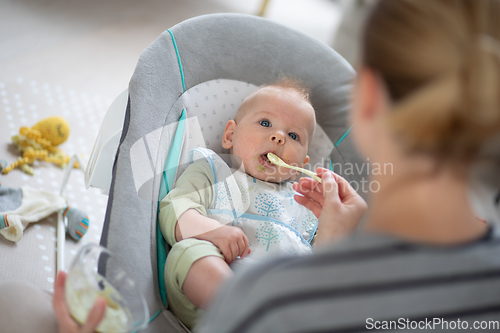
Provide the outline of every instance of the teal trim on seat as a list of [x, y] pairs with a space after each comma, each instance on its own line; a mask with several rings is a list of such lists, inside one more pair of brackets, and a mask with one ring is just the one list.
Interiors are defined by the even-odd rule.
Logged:
[[181, 153], [181, 149], [183, 140], [186, 115], [185, 109], [183, 109], [177, 128], [175, 135], [169, 150], [163, 172], [162, 180], [160, 184], [160, 191], [158, 199], [157, 220], [157, 250], [158, 272], [160, 295], [165, 306], [166, 304], [166, 289], [164, 281], [164, 270], [167, 253], [164, 242], [165, 242], [160, 229], [158, 218], [159, 217], [160, 203], [172, 188], [174, 182]]
[[[161, 310], [160, 310], [158, 311], [154, 314], [154, 315], [149, 318], [148, 323], [149, 323], [157, 317], [161, 312]], [[138, 330], [134, 331], [131, 333], [136, 333], [140, 331]], [[137, 326], [136, 324], [133, 325]]]
[[175, 177], [181, 153], [181, 148], [183, 140], [185, 123], [186, 117], [186, 113], [185, 109], [183, 109], [172, 144], [169, 150], [164, 170], [164, 175], [163, 179], [166, 183], [166, 191], [165, 195], [170, 191], [175, 180]]
[[352, 124], [351, 126], [343, 135], [334, 145], [336, 147], [345, 139], [350, 132], [353, 126]]
[[[165, 245], [165, 241], [162, 235], [158, 219], [160, 207], [160, 203], [170, 190], [174, 182], [180, 157], [182, 144], [183, 140], [186, 115], [185, 109], [183, 109], [179, 120], [174, 138], [169, 150], [164, 168], [160, 185], [160, 191], [158, 199], [157, 220], [157, 254], [158, 274], [160, 295], [165, 306], [167, 305], [166, 290], [164, 279], [164, 270], [167, 253]], [[171, 36], [173, 45], [176, 53], [181, 77], [183, 92], [185, 92], [185, 84], [182, 64], [173, 32], [167, 30]]]
[[177, 57], [180, 71], [182, 84], [183, 90], [184, 93], [185, 91], [185, 83], [184, 78], [183, 69], [180, 56], [178, 50], [175, 38], [173, 34], [170, 30], [167, 30], [169, 33], [172, 39], [173, 44]]
[[[167, 255], [166, 248], [164, 243], [165, 241], [162, 235], [159, 223], [157, 221], [157, 235], [156, 239], [157, 247], [157, 254], [158, 270], [159, 288], [160, 296], [165, 307], [167, 303], [166, 294], [166, 289], [164, 281], [164, 271], [165, 263]], [[158, 204], [157, 215], [157, 220], [159, 215], [159, 202]]]

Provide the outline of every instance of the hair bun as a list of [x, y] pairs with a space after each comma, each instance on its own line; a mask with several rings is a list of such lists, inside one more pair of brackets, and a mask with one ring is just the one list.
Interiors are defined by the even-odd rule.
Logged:
[[500, 13], [500, 0], [471, 1], [467, 0], [380, 0], [367, 21], [363, 43], [363, 63], [379, 73], [383, 79], [394, 106], [388, 120], [391, 127], [395, 130], [401, 141], [409, 150], [434, 154], [438, 159], [468, 160], [475, 159], [485, 146], [500, 135], [500, 31], [497, 24]]

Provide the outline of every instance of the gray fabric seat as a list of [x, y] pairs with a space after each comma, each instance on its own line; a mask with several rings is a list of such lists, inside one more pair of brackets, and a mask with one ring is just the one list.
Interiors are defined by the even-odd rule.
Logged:
[[[352, 80], [355, 73], [348, 63], [332, 49], [307, 35], [262, 18], [236, 14], [216, 14], [198, 17], [182, 22], [165, 32], [146, 49], [141, 56], [129, 86], [129, 100], [122, 135], [113, 170], [113, 175], [101, 243], [117, 255], [136, 281], [147, 300], [151, 316], [158, 314], [145, 331], [150, 332], [180, 332], [185, 331], [162, 301], [159, 290], [157, 240], [164, 242], [157, 230], [158, 197], [163, 170], [175, 132], [168, 125], [175, 125], [181, 115], [180, 98], [184, 91], [198, 84], [215, 79], [228, 79], [248, 82], [257, 86], [269, 83], [284, 75], [300, 79], [312, 88], [311, 101], [317, 113], [317, 120], [333, 143], [339, 143], [331, 153], [331, 164], [343, 166], [349, 163], [362, 165], [362, 161], [354, 149], [349, 135], [345, 135], [350, 127], [347, 116]], [[131, 165], [139, 159], [132, 156], [138, 143], [145, 147], [141, 174], [134, 173], [138, 168]], [[362, 174], [343, 174], [348, 180], [358, 182], [366, 175]], [[106, 266], [103, 273], [114, 268]], [[329, 160], [325, 160], [325, 167], [329, 167]]]

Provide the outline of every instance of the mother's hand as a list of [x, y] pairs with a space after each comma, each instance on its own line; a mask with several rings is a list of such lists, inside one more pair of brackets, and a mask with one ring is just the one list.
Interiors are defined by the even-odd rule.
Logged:
[[345, 179], [329, 170], [322, 168], [317, 168], [316, 173], [322, 180], [321, 184], [312, 178], [303, 178], [297, 183], [293, 185], [294, 190], [302, 195], [294, 195], [295, 200], [300, 204], [311, 210], [319, 220], [318, 225], [318, 231], [315, 240], [315, 246], [328, 243], [345, 235], [352, 233], [356, 228], [367, 209], [366, 203]]
[[59, 333], [90, 333], [94, 332], [96, 328], [103, 318], [106, 310], [106, 302], [104, 298], [98, 297], [95, 302], [93, 307], [90, 312], [84, 325], [80, 326], [71, 316], [68, 309], [65, 298], [65, 284], [67, 273], [60, 271], [57, 276], [54, 286], [53, 306], [59, 327]]

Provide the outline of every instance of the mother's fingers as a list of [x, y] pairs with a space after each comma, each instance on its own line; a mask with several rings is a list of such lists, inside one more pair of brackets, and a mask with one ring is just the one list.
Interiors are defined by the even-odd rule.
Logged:
[[61, 270], [57, 275], [56, 280], [54, 284], [53, 306], [58, 322], [66, 320], [70, 316], [66, 305], [65, 296], [65, 284], [67, 273]]
[[301, 178], [298, 183], [294, 183], [293, 185], [295, 190], [297, 191], [298, 189], [302, 192], [309, 191], [313, 191], [322, 192], [322, 187], [321, 183], [320, 183], [314, 179], [310, 178]]
[[81, 333], [91, 333], [95, 332], [97, 327], [103, 318], [105, 314], [106, 308], [106, 300], [102, 296], [98, 296], [95, 301], [93, 307], [89, 313], [87, 319], [80, 332]]
[[79, 332], [79, 328], [78, 324], [74, 321], [70, 314], [66, 303], [65, 296], [65, 285], [67, 274], [66, 272], [61, 271], [56, 275], [56, 280], [54, 284], [53, 305], [54, 310], [58, 324], [59, 328], [58, 332], [63, 333], [74, 333]]
[[352, 186], [346, 179], [330, 170], [323, 168], [317, 168], [316, 172], [321, 178], [324, 174], [328, 174], [327, 173], [332, 175], [336, 181], [338, 185], [338, 193], [341, 199], [342, 200], [346, 199], [354, 195], [358, 195], [356, 191]]
[[323, 206], [328, 202], [328, 203], [333, 204], [341, 203], [341, 201], [339, 195], [339, 186], [332, 172], [326, 172], [322, 174], [322, 185], [323, 191], [325, 198], [325, 202]]
[[85, 323], [81, 329], [78, 326], [71, 316], [68, 309], [65, 298], [65, 284], [67, 276], [66, 272], [62, 271], [58, 273], [54, 286], [53, 306], [59, 327], [59, 332], [70, 333], [76, 332], [81, 333], [91, 333], [95, 331], [98, 325], [104, 317], [106, 309], [106, 301], [103, 297], [98, 296], [89, 314]]
[[299, 195], [295, 195], [294, 198], [296, 202], [303, 206], [312, 211], [316, 218], [320, 218], [319, 217], [321, 213], [322, 207], [317, 201], [314, 201], [304, 196]]
[[318, 201], [322, 206], [323, 203], [323, 197], [324, 197], [322, 185], [318, 184], [315, 180], [311, 180], [315, 183], [312, 183], [307, 180], [302, 180], [298, 183], [294, 183], [293, 185], [293, 189], [297, 192], [307, 197], [312, 200]]
[[322, 177], [326, 174], [330, 174], [336, 181], [338, 183], [346, 182], [348, 185], [348, 182], [341, 176], [337, 174], [331, 170], [320, 167], [319, 166], [316, 170], [317, 175], [321, 177]]

